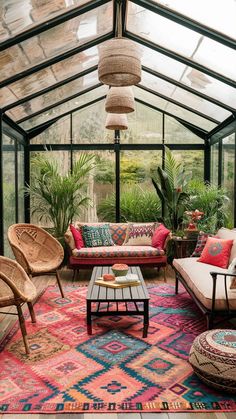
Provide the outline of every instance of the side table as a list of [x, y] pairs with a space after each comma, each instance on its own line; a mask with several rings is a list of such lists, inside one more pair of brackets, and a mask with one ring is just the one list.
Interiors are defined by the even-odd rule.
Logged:
[[174, 245], [174, 258], [185, 258], [191, 256], [192, 253], [195, 247], [197, 242], [197, 238], [188, 239], [182, 238], [172, 238]]

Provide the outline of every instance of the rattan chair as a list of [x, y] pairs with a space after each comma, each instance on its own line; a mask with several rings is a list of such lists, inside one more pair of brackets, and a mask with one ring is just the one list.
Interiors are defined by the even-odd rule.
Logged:
[[51, 235], [43, 229], [33, 224], [21, 223], [23, 224], [14, 224], [9, 227], [8, 232], [8, 239], [16, 259], [30, 277], [51, 273], [55, 273], [57, 281], [62, 297], [64, 298], [63, 290], [61, 285], [58, 271], [64, 259], [64, 250], [61, 244]]
[[[15, 261], [5, 257], [0, 256], [0, 308], [7, 307], [12, 305], [16, 306], [25, 349], [27, 354], [31, 353], [30, 352], [29, 347], [27, 340], [27, 335], [24, 318], [21, 306], [26, 302], [28, 306], [33, 324], [36, 320], [33, 308], [32, 301], [36, 298], [37, 294], [36, 288], [22, 267]], [[15, 313], [8, 313], [11, 314], [17, 314]]]

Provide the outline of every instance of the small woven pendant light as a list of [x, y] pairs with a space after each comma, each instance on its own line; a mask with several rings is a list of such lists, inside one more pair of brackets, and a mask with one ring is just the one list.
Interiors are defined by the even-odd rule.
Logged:
[[108, 41], [103, 45], [99, 49], [98, 76], [100, 82], [112, 86], [129, 86], [138, 84], [141, 80], [141, 71], [140, 48], [132, 41], [126, 38], [122, 38], [118, 37]]
[[106, 123], [105, 125], [106, 129], [115, 130], [124, 130], [128, 129], [128, 123], [126, 114], [109, 114], [111, 113], [107, 114]]
[[134, 97], [133, 92], [131, 87], [111, 87], [109, 90], [106, 98], [105, 107], [106, 112], [110, 113], [121, 114], [125, 114], [133, 112], [135, 109]]

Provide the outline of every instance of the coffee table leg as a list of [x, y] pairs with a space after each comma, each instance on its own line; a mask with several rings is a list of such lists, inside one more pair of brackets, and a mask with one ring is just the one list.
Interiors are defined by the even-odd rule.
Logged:
[[90, 336], [92, 333], [92, 326], [91, 311], [91, 301], [87, 300], [87, 332]]
[[149, 301], [147, 300], [148, 301], [144, 301], [144, 317], [143, 338], [146, 338], [147, 336], [148, 329], [149, 323]]

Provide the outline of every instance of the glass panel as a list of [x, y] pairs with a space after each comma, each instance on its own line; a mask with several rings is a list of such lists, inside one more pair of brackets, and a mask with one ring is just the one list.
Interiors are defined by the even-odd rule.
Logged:
[[[221, 44], [179, 24], [130, 2], [129, 3], [128, 12], [127, 29], [132, 32], [144, 38], [152, 41], [165, 48], [203, 65], [236, 81], [235, 71], [236, 61], [236, 54], [234, 50]], [[170, 34], [174, 34], [174, 36], [170, 36]]]
[[142, 73], [142, 80], [140, 84], [168, 97], [195, 110], [200, 112], [207, 116], [211, 117], [220, 122], [227, 118], [231, 113], [208, 101], [203, 99], [198, 96], [193, 94], [170, 83], [148, 73], [144, 71]]
[[136, 102], [136, 111], [127, 115], [128, 119], [128, 130], [120, 131], [121, 139], [121, 144], [158, 144], [162, 143], [162, 114], [148, 107]]
[[18, 143], [17, 146], [18, 172], [18, 222], [24, 222], [25, 218], [25, 214], [24, 193], [24, 189], [23, 191], [24, 185], [24, 171], [25, 167], [24, 158], [24, 148], [22, 144]]
[[134, 87], [134, 92], [135, 98], [137, 98], [144, 101], [148, 104], [152, 105], [158, 108], [162, 111], [165, 111], [186, 121], [196, 126], [205, 129], [207, 132], [214, 128], [216, 124], [197, 115], [185, 109], [184, 109], [177, 105], [172, 104], [161, 98], [141, 89], [137, 87]]
[[16, 222], [16, 201], [15, 178], [15, 140], [11, 138], [5, 134], [3, 134], [3, 146], [2, 150], [3, 166], [3, 218], [4, 240], [4, 255], [10, 257], [14, 257], [8, 242], [7, 235], [8, 227]]
[[0, 17], [1, 24], [0, 35], [0, 42], [22, 32], [26, 29], [28, 29], [38, 24], [61, 14], [74, 6], [80, 6], [88, 2], [90, 0], [67, 0], [63, 1], [53, 0], [42, 1], [28, 0], [1, 0]]
[[18, 81], [10, 84], [6, 87], [0, 89], [0, 106], [6, 106], [14, 102], [19, 99], [21, 99], [28, 95], [32, 94], [50, 86], [53, 86], [54, 84], [81, 72], [93, 66], [98, 64], [98, 47], [95, 46], [64, 60], [37, 72]]
[[65, 116], [67, 117], [62, 118], [49, 127], [40, 134], [32, 139], [30, 141], [31, 144], [69, 144], [70, 142], [70, 116]]
[[227, 0], [227, 3], [223, 0], [218, 0], [213, 2], [209, 0], [190, 0], [153, 0], [157, 3], [159, 3], [184, 15], [189, 17], [195, 21], [199, 22], [224, 34], [236, 40], [236, 27], [235, 23], [236, 9], [236, 5], [235, 0]]
[[203, 180], [204, 178], [204, 151], [199, 150], [195, 151], [189, 150], [172, 150], [172, 152], [177, 161], [183, 163], [184, 161], [184, 167], [187, 173], [188, 171], [192, 172], [192, 179], [195, 180], [193, 179]]
[[211, 183], [215, 185], [216, 186], [218, 186], [218, 176], [219, 158], [219, 143], [215, 143], [211, 148]]
[[112, 13], [113, 8], [112, 1], [89, 12], [70, 20], [44, 32], [37, 36], [28, 39], [17, 45], [15, 45], [0, 53], [1, 80], [16, 74], [42, 62], [79, 46], [95, 38], [111, 31], [113, 22]]
[[105, 130], [105, 123], [107, 114], [105, 110], [105, 100], [99, 102], [80, 110], [80, 111], [73, 113], [72, 117], [73, 131], [73, 144], [92, 144], [107, 143], [114, 144], [114, 130]]
[[138, 151], [122, 151], [121, 154], [120, 167], [121, 189], [121, 216], [123, 221], [139, 222], [148, 221], [157, 221], [161, 214], [161, 204], [151, 180], [153, 174], [156, 173], [157, 167], [162, 164], [162, 151], [148, 151], [140, 150]]
[[51, 109], [46, 112], [42, 112], [41, 114], [30, 119], [20, 124], [23, 128], [27, 130], [43, 123], [58, 116], [71, 111], [76, 108], [92, 101], [107, 94], [108, 86], [103, 85], [103, 86], [97, 88], [93, 90], [63, 104], [58, 106]]
[[234, 224], [234, 216], [235, 194], [235, 186], [234, 182], [235, 170], [234, 171], [235, 165], [235, 134], [231, 134], [231, 135], [223, 139], [223, 148], [222, 171], [222, 185], [225, 189], [228, 196], [230, 200], [229, 211], [230, 220], [230, 225], [233, 226]]
[[142, 46], [142, 65], [154, 70], [183, 84], [192, 88], [196, 91], [204, 94], [230, 106], [236, 109], [236, 89], [216, 79], [180, 62], [149, 48]]
[[[106, 222], [107, 221], [115, 221], [115, 205], [114, 207], [115, 197], [114, 195], [115, 191], [115, 154], [113, 150], [111, 151], [97, 151], [89, 152], [96, 156], [96, 166], [93, 171], [89, 173], [88, 177], [87, 186], [87, 194], [91, 201], [91, 205], [81, 213], [80, 220], [81, 221], [95, 222], [100, 221], [104, 218]], [[103, 207], [104, 203], [109, 196], [111, 204], [107, 210], [109, 214], [109, 219], [105, 218], [104, 217], [105, 211]], [[75, 161], [80, 157], [81, 152], [77, 151], [73, 151], [73, 161]]]
[[13, 108], [7, 112], [9, 116], [15, 120], [18, 120], [23, 118], [29, 116], [34, 113], [52, 105], [71, 96], [99, 83], [98, 79], [98, 75], [97, 71], [95, 71], [90, 73], [71, 82], [59, 87], [32, 100], [24, 103], [24, 104], [17, 107]]
[[[67, 174], [70, 170], [70, 152], [62, 150], [53, 151], [47, 150], [48, 151], [36, 152], [31, 152], [30, 154], [30, 158], [31, 162], [32, 160], [36, 155], [40, 155], [44, 157], [45, 158], [49, 159], [57, 164], [60, 174], [63, 175]], [[43, 227], [52, 227], [51, 223], [45, 219], [41, 220], [39, 214], [34, 213], [32, 216], [32, 212], [30, 216], [30, 221], [31, 223], [36, 224]], [[31, 164], [30, 178], [33, 179], [35, 175], [34, 168]]]
[[165, 115], [164, 120], [164, 140], [165, 144], [202, 144], [203, 140], [173, 118], [170, 117]]

